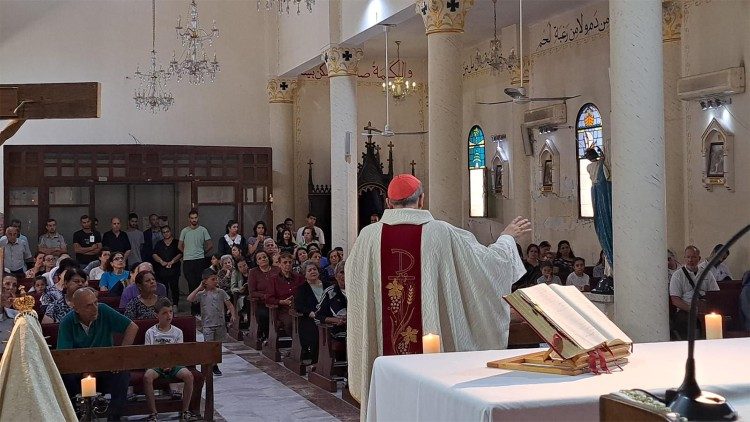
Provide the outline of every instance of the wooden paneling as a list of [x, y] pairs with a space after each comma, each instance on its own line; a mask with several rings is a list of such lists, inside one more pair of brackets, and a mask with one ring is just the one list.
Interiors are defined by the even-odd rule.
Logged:
[[[79, 83], [52, 83], [30, 84], [12, 84], [0, 85], [0, 118], [49, 119], [100, 118], [100, 95], [101, 87], [99, 82], [81, 82]], [[18, 110], [18, 114], [13, 114], [13, 110], [23, 101], [30, 101]]]

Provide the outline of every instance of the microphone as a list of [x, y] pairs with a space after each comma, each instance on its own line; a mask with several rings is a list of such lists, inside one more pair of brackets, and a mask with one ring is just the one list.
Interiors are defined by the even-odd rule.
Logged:
[[713, 257], [700, 274], [695, 286], [689, 314], [688, 329], [688, 354], [685, 375], [681, 386], [677, 390], [671, 389], [666, 392], [665, 399], [672, 411], [689, 420], [719, 420], [732, 421], [737, 420], [738, 415], [735, 409], [720, 395], [701, 390], [696, 380], [695, 371], [694, 349], [695, 345], [695, 326], [697, 318], [698, 301], [700, 296], [700, 289], [705, 278], [710, 269], [715, 266], [727, 250], [750, 230], [750, 224], [735, 234]]

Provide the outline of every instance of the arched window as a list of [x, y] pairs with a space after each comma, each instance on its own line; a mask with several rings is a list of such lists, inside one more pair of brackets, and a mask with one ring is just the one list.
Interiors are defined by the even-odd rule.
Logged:
[[486, 181], [485, 136], [483, 131], [477, 124], [471, 128], [468, 138], [468, 167], [470, 175], [470, 217], [487, 217], [486, 189]]
[[576, 121], [577, 154], [579, 183], [578, 197], [579, 201], [579, 217], [584, 218], [593, 218], [594, 214], [591, 193], [592, 182], [586, 166], [591, 163], [585, 157], [585, 153], [586, 149], [593, 145], [598, 147], [603, 150], [602, 122], [600, 113], [597, 107], [593, 103], [588, 103], [581, 108], [578, 114]]

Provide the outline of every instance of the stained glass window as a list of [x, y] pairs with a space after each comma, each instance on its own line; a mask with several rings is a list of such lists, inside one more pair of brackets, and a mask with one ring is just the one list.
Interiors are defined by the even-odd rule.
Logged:
[[476, 169], [485, 168], [485, 138], [484, 133], [479, 126], [475, 125], [470, 130], [468, 142], [468, 165], [469, 169]]
[[585, 157], [585, 150], [594, 145], [603, 151], [604, 147], [603, 142], [602, 122], [601, 115], [597, 107], [593, 103], [588, 103], [581, 108], [578, 114], [576, 122], [577, 155], [579, 178], [579, 214], [581, 218], [593, 218], [594, 214], [591, 193], [592, 182], [587, 169], [589, 162]]
[[485, 138], [484, 133], [480, 127], [476, 125], [471, 128], [468, 138], [468, 160], [469, 176], [470, 213], [470, 217], [487, 217], [486, 184], [485, 145]]

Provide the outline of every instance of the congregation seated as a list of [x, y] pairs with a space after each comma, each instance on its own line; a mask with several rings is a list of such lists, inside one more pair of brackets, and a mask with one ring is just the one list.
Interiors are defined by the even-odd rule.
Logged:
[[[730, 271], [726, 264], [724, 263], [729, 255], [729, 251], [727, 249], [723, 254], [719, 261], [713, 266], [709, 270], [712, 274], [717, 282], [732, 280], [732, 276]], [[725, 245], [721, 244], [717, 244], [712, 251], [707, 260], [703, 260], [698, 266], [699, 270], [703, 270], [719, 251]]]
[[[686, 339], [688, 336], [688, 327], [689, 319], [688, 315], [691, 309], [691, 302], [694, 295], [695, 286], [699, 275], [700, 249], [690, 244], [685, 250], [684, 258], [686, 263], [682, 269], [674, 272], [669, 284], [669, 290], [670, 302], [676, 309], [673, 314], [671, 324], [671, 331], [673, 331], [678, 335], [680, 339]], [[701, 287], [700, 296], [704, 296], [707, 291], [718, 291], [719, 287], [712, 273], [708, 272]]]
[[241, 277], [236, 268], [234, 258], [229, 254], [221, 255], [220, 262], [221, 268], [217, 273], [218, 283], [218, 287], [226, 292], [231, 297], [232, 294], [231, 289], [232, 283], [237, 284], [238, 280], [237, 279]]
[[[136, 279], [139, 273], [147, 271], [155, 274], [153, 266], [150, 262], [143, 262], [136, 265], [129, 278], [121, 283], [114, 289], [108, 293], [112, 296], [119, 296], [118, 308], [125, 309], [130, 302], [139, 295], [139, 289], [136, 283]], [[165, 285], [157, 282], [157, 293], [158, 297], [166, 297], [167, 290]]]
[[91, 280], [100, 280], [105, 272], [107, 271], [107, 264], [109, 261], [111, 255], [111, 251], [108, 247], [103, 247], [99, 253], [99, 259], [93, 261], [87, 265], [84, 271], [88, 271], [90, 281]]
[[[69, 312], [60, 322], [57, 343], [57, 350], [98, 347], [110, 347], [114, 345], [113, 337], [115, 333], [123, 334], [122, 345], [132, 345], [139, 327], [129, 319], [106, 305], [98, 303], [96, 292], [86, 286], [77, 290], [72, 296], [74, 312]], [[119, 420], [126, 400], [130, 376], [128, 371], [119, 372], [100, 372], [96, 374], [99, 391], [111, 394], [111, 399], [108, 410], [108, 419], [113, 420]], [[71, 399], [80, 393], [81, 383], [81, 374], [64, 374], [63, 379], [66, 389]]]
[[345, 341], [346, 337], [347, 303], [347, 299], [345, 293], [345, 267], [346, 261], [342, 261], [337, 264], [334, 274], [335, 283], [329, 286], [324, 290], [322, 298], [317, 306], [316, 313], [316, 319], [322, 323], [331, 324], [330, 335], [335, 339]]
[[276, 327], [282, 329], [286, 336], [291, 336], [293, 319], [289, 312], [294, 302], [294, 298], [298, 288], [304, 283], [303, 277], [292, 272], [292, 267], [293, 257], [287, 252], [281, 252], [279, 260], [279, 270], [273, 278], [268, 295], [265, 300], [266, 305], [271, 305], [278, 306], [276, 313]]
[[302, 268], [306, 283], [299, 286], [295, 295], [294, 306], [295, 310], [301, 314], [298, 320], [299, 339], [301, 344], [303, 356], [311, 359], [313, 363], [317, 362], [318, 348], [318, 329], [315, 321], [317, 308], [318, 303], [322, 300], [324, 291], [330, 284], [321, 280], [320, 275], [320, 271], [317, 263], [310, 259], [303, 264]]
[[130, 276], [129, 271], [125, 270], [126, 263], [125, 260], [125, 256], [123, 252], [113, 252], [109, 261], [107, 262], [106, 267], [107, 271], [104, 272], [100, 280], [100, 291], [107, 292], [113, 296], [120, 296], [125, 287], [123, 283], [127, 281]]
[[59, 323], [73, 308], [74, 303], [73, 298], [76, 291], [82, 288], [86, 287], [86, 277], [85, 272], [78, 268], [65, 270], [64, 283], [64, 294], [47, 305], [44, 315], [40, 323]]
[[258, 325], [257, 330], [257, 335], [259, 339], [268, 339], [269, 315], [268, 309], [265, 304], [266, 298], [270, 295], [273, 284], [273, 280], [278, 272], [278, 268], [272, 267], [269, 255], [265, 250], [255, 252], [255, 259], [258, 266], [249, 271], [248, 283], [249, 287], [250, 297], [258, 300], [256, 307], [256, 316]]
[[[170, 368], [151, 368], [146, 370], [143, 376], [143, 386], [150, 414], [146, 421], [157, 421], [157, 413], [154, 389], [154, 381], [161, 377], [164, 381], [179, 380], [184, 383], [182, 395], [182, 405], [180, 420], [186, 421], [198, 419], [189, 409], [193, 398], [194, 377], [192, 372], [184, 366], [175, 366]], [[167, 297], [159, 298], [153, 308], [159, 321], [145, 332], [144, 345], [184, 343], [183, 330], [172, 325], [173, 315], [172, 303]]]
[[160, 298], [166, 297], [166, 289], [163, 291], [161, 297], [158, 292], [157, 283], [154, 274], [150, 271], [140, 271], [136, 277], [134, 286], [138, 289], [139, 294], [126, 304], [124, 315], [132, 320], [147, 319], [152, 319], [156, 318], [157, 311], [156, 306]]
[[554, 265], [549, 261], [544, 261], [541, 265], [541, 269], [542, 275], [536, 280], [537, 284], [554, 284], [563, 285], [559, 276], [554, 274]]
[[[527, 246], [526, 253], [526, 258], [523, 262], [527, 272], [512, 286], [512, 291], [522, 288], [529, 287], [537, 284], [537, 280], [542, 276], [541, 268], [540, 253], [538, 245], [532, 243]], [[522, 254], [521, 257], [523, 259]]]
[[553, 262], [554, 266], [554, 273], [558, 276], [560, 280], [567, 280], [568, 275], [573, 272], [573, 268], [575, 259], [575, 255], [568, 240], [562, 240], [558, 242], [557, 252]]
[[570, 273], [566, 281], [566, 285], [573, 285], [582, 291], [586, 290], [586, 287], [589, 286], [590, 279], [589, 275], [584, 272], [586, 266], [585, 263], [585, 259], [580, 257], [576, 257], [574, 263], [574, 272]]

